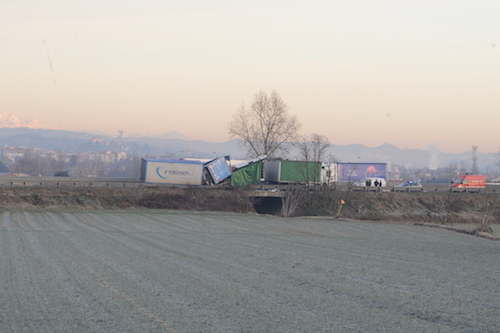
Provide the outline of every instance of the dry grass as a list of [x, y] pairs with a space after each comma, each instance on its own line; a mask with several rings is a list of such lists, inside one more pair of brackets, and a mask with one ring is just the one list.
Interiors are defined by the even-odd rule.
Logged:
[[[478, 227], [477, 232], [490, 232], [489, 225], [500, 222], [500, 194], [452, 193], [417, 192], [413, 193], [349, 192], [328, 190], [319, 192], [311, 191], [299, 191], [300, 199], [291, 215], [298, 216], [336, 216], [341, 200], [346, 201], [339, 217], [360, 220], [433, 223], [448, 225], [460, 223], [475, 223]], [[232, 190], [218, 190], [202, 188], [118, 188], [15, 188], [5, 187], [0, 189], [0, 207], [29, 209], [34, 208], [108, 209], [139, 208], [237, 212], [255, 212], [252, 200], [244, 191]]]

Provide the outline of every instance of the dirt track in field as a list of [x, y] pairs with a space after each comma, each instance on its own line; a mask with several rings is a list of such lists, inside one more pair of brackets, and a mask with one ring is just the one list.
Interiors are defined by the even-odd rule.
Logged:
[[8, 210], [0, 212], [0, 332], [499, 332], [500, 325], [500, 243], [438, 229], [410, 225], [299, 218], [292, 219], [246, 214], [145, 210], [39, 211]]

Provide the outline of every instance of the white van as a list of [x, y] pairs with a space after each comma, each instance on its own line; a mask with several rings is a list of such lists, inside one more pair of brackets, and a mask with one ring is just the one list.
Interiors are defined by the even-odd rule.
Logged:
[[376, 177], [366, 177], [368, 178], [364, 178], [359, 181], [356, 182], [352, 185], [357, 186], [374, 186], [372, 187], [379, 186], [386, 186], [386, 181], [384, 178]]

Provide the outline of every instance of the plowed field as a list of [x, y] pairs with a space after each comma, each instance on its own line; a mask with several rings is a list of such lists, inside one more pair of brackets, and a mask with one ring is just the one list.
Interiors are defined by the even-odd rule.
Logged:
[[409, 225], [300, 218], [291, 219], [245, 214], [148, 210], [34, 211], [9, 210], [0, 212], [0, 332], [500, 332], [500, 243], [440, 229]]

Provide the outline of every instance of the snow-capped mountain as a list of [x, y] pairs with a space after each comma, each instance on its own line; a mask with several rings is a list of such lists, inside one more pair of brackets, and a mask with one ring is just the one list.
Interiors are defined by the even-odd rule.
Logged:
[[5, 112], [7, 113], [0, 114], [0, 128], [19, 128], [42, 129], [57, 129], [56, 127], [45, 125], [36, 119], [24, 121], [19, 120], [15, 115], [9, 112]]

